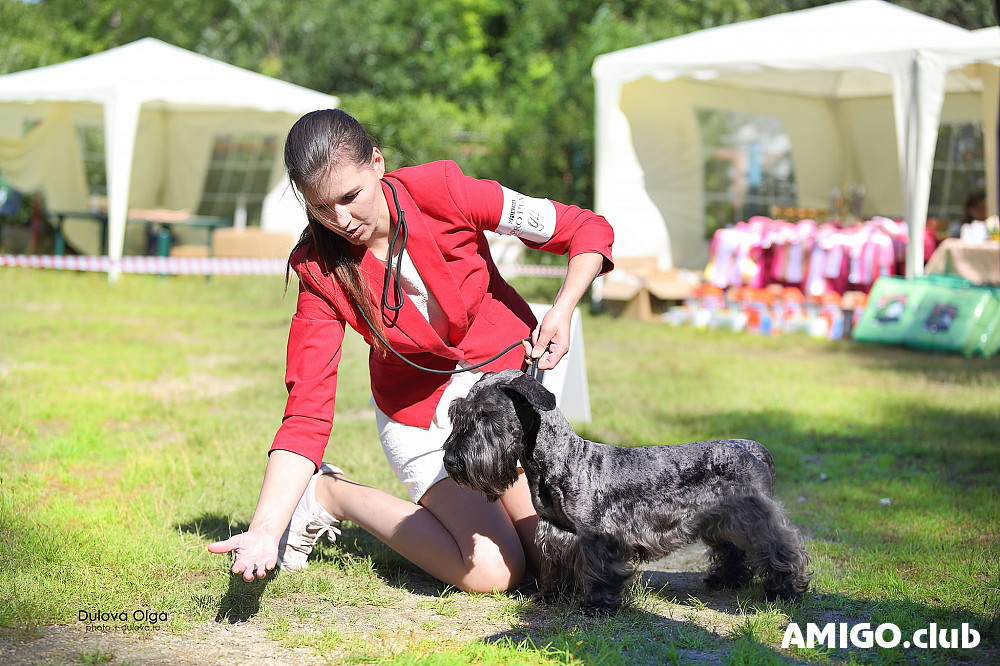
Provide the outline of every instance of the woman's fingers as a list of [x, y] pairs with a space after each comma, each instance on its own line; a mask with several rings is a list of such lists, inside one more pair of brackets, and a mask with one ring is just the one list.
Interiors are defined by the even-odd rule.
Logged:
[[248, 535], [244, 533], [237, 535], [225, 540], [209, 544], [208, 550], [213, 553], [237, 552], [231, 569], [234, 574], [242, 575], [245, 581], [249, 582], [257, 578], [264, 578], [270, 570], [276, 566], [276, 557], [275, 544], [266, 543], [257, 535]]
[[206, 547], [210, 552], [218, 554], [232, 551], [240, 547], [240, 544], [242, 535], [237, 535], [228, 539], [210, 544]]

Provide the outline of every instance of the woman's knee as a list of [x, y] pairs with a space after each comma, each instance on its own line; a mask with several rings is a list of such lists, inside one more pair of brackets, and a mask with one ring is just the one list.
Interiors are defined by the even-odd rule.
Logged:
[[421, 501], [440, 522], [455, 541], [461, 556], [460, 570], [451, 570], [444, 579], [464, 591], [483, 593], [509, 590], [520, 584], [526, 572], [525, 552], [517, 533], [502, 505], [498, 503], [488, 503], [483, 496], [458, 486], [449, 478], [432, 487]]
[[523, 579], [526, 569], [525, 556], [520, 547], [509, 547], [503, 548], [485, 536], [475, 535], [473, 552], [466, 557], [467, 568], [458, 584], [464, 591], [487, 594], [507, 591], [518, 586]]

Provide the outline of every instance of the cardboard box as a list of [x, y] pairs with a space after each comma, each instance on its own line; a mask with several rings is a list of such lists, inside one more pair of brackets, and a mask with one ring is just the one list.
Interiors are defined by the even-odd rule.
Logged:
[[268, 232], [255, 228], [236, 229], [229, 227], [213, 230], [212, 243], [214, 256], [219, 257], [287, 258], [298, 239], [296, 235], [290, 233]]
[[657, 319], [673, 305], [689, 297], [701, 282], [700, 276], [694, 272], [676, 268], [660, 269], [656, 257], [615, 257], [615, 269], [604, 278], [601, 294], [603, 307], [616, 316], [622, 316], [647, 320]]
[[191, 257], [200, 258], [209, 256], [209, 248], [205, 245], [183, 244], [185, 245], [175, 245], [170, 247], [170, 256], [175, 257]]

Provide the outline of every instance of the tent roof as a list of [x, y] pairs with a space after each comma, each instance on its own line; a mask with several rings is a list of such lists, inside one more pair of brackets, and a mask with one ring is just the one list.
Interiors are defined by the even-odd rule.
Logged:
[[[648, 76], [663, 81], [684, 77], [706, 80], [735, 75], [728, 83], [813, 95], [843, 97], [871, 95], [876, 87], [884, 92], [884, 82], [876, 82], [871, 75], [845, 76], [844, 72], [855, 70], [890, 74], [910, 58], [914, 49], [953, 45], [971, 34], [967, 30], [880, 0], [848, 0], [843, 2], [707, 29], [652, 43], [599, 56], [593, 66], [594, 78], [626, 83]], [[832, 72], [834, 76], [816, 77], [816, 72]], [[795, 74], [807, 72], [813, 77], [811, 81]], [[768, 75], [764, 77], [747, 78], [755, 73]]]
[[0, 76], [0, 102], [76, 101], [103, 104], [125, 97], [143, 103], [157, 103], [166, 108], [184, 107], [205, 110], [233, 110], [243, 108], [271, 112], [300, 113], [337, 106], [337, 98], [209, 58], [152, 38], [146, 38], [104, 52], [57, 64]]
[[970, 62], [983, 63], [1000, 66], [1000, 28], [994, 26], [971, 31], [957, 44], [942, 46], [932, 49], [935, 55], [941, 58], [950, 66], [961, 66]]

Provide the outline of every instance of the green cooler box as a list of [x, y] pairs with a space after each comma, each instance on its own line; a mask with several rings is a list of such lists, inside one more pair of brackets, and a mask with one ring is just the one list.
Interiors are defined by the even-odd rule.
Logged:
[[854, 332], [854, 338], [861, 341], [903, 345], [919, 349], [959, 353], [969, 356], [979, 353], [989, 357], [1000, 349], [1000, 300], [996, 289], [976, 286], [959, 277], [947, 275], [931, 275], [910, 280], [894, 277], [882, 277], [873, 285], [866, 310]]
[[909, 280], [899, 277], [884, 276], [877, 279], [870, 292], [867, 305], [857, 325], [853, 328], [852, 335], [853, 339], [864, 342], [873, 342], [887, 344], [903, 344], [907, 333], [912, 326], [922, 299], [929, 286], [927, 282], [920, 280]]
[[993, 296], [993, 300], [996, 305], [994, 311], [992, 318], [990, 318], [984, 313], [982, 328], [976, 352], [987, 358], [994, 356], [1000, 351], [1000, 288], [992, 287], [990, 290]]
[[914, 348], [959, 353], [969, 356], [975, 354], [980, 345], [980, 338], [985, 333], [987, 323], [995, 319], [997, 312], [997, 300], [990, 289], [972, 286], [957, 288], [934, 285], [924, 294], [913, 322], [903, 344]]

